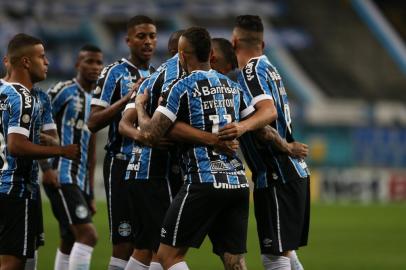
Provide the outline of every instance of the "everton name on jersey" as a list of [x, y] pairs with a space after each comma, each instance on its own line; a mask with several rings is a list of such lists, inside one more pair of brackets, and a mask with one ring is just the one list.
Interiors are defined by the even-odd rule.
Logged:
[[[225, 125], [234, 121], [238, 121], [247, 114], [251, 108], [246, 108], [245, 103], [242, 99], [240, 86], [225, 76], [213, 70], [208, 71], [195, 71], [179, 80], [174, 82], [170, 89], [165, 93], [163, 102], [156, 110], [165, 115], [172, 121], [179, 120], [187, 123], [194, 127], [208, 132], [217, 133], [219, 129]], [[186, 169], [185, 181], [189, 183], [213, 183], [219, 185], [245, 186], [247, 183], [243, 166], [241, 162], [236, 155], [232, 157], [228, 157], [214, 151], [213, 147], [198, 145], [184, 146], [182, 155], [184, 165]]]

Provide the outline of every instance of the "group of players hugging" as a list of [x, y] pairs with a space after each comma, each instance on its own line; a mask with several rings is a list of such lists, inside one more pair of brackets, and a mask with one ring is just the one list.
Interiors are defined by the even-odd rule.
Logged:
[[54, 264], [54, 270], [89, 270], [93, 250], [98, 239], [92, 216], [96, 211], [93, 195], [96, 154], [96, 132], [109, 125], [103, 170], [112, 254], [107, 269], [156, 270], [160, 269], [181, 270], [189, 269], [184, 259], [189, 247], [199, 248], [206, 236], [210, 239], [214, 252], [222, 261], [225, 269], [247, 269], [245, 259], [250, 199], [250, 187], [243, 164], [236, 151], [240, 149], [253, 176], [253, 201], [262, 261], [265, 269], [294, 270], [304, 269], [294, 251], [307, 244], [309, 225], [309, 172], [303, 159], [308, 153], [307, 145], [294, 141], [287, 93], [277, 70], [264, 54], [264, 29], [260, 16], [242, 15], [236, 18], [231, 41], [221, 38], [211, 38], [207, 30], [199, 26], [173, 32], [168, 42], [169, 59], [155, 70], [150, 64], [157, 43], [157, 30], [154, 20], [139, 14], [128, 21], [126, 41], [131, 55], [104, 67], [102, 51], [95, 45], [85, 45], [79, 51], [76, 62], [76, 78], [54, 84], [47, 92], [34, 85], [45, 80], [49, 63], [41, 40], [26, 34], [17, 34], [9, 41], [6, 56], [2, 59], [7, 73], [1, 81], [0, 92], [0, 269], [36, 269], [37, 248], [44, 243], [38, 167], [43, 171], [43, 186], [59, 225], [60, 241]]

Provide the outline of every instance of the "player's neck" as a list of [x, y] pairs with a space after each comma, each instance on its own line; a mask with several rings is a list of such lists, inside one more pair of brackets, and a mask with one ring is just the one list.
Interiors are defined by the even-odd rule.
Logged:
[[87, 92], [91, 92], [95, 87], [95, 83], [93, 82], [88, 81], [84, 79], [80, 76], [77, 76], [76, 79], [77, 83], [79, 84], [81, 88]]
[[143, 61], [138, 58], [133, 56], [134, 55], [130, 55], [129, 59], [128, 60], [135, 66], [140, 69], [145, 70], [149, 69], [150, 66], [149, 61]]
[[197, 70], [208, 71], [211, 69], [210, 63], [208, 62], [196, 62], [194, 63], [190, 63], [188, 66], [188, 71], [189, 73]]
[[239, 69], [243, 69], [250, 59], [261, 56], [263, 53], [263, 51], [261, 50], [242, 50], [237, 53], [237, 54], [238, 65]]
[[28, 89], [31, 90], [33, 86], [33, 83], [29, 75], [24, 72], [18, 72], [16, 71], [12, 73], [9, 78], [8, 81], [12, 83], [15, 82], [15, 83], [19, 83], [24, 86]]

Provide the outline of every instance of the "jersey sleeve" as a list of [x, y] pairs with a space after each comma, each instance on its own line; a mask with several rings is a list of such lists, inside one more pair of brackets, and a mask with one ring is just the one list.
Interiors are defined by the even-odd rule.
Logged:
[[177, 119], [180, 107], [182, 97], [187, 91], [187, 87], [184, 85], [183, 80], [179, 80], [167, 91], [162, 95], [162, 99], [163, 98], [161, 103], [156, 110], [157, 111], [165, 115], [166, 116], [173, 122]]
[[8, 134], [15, 133], [21, 134], [29, 138], [31, 127], [31, 121], [34, 103], [33, 105], [33, 99], [29, 91], [24, 89], [17, 93], [16, 92], [9, 94], [9, 102], [10, 116], [8, 126]]
[[243, 119], [247, 117], [252, 114], [255, 110], [254, 106], [250, 105], [247, 101], [241, 89], [240, 94], [240, 119]]
[[105, 108], [111, 106], [112, 100], [116, 86], [121, 77], [120, 72], [118, 72], [119, 66], [117, 65], [111, 65], [106, 67], [105, 67], [101, 73], [97, 82], [96, 88], [94, 89], [91, 104], [94, 105], [100, 106]]
[[54, 121], [53, 116], [52, 108], [50, 99], [48, 95], [46, 93], [42, 92], [40, 94], [42, 98], [43, 110], [42, 120], [43, 124], [42, 129], [44, 131], [49, 130], [53, 130], [57, 128], [57, 127]]
[[238, 75], [238, 80], [243, 90], [244, 95], [246, 99], [250, 105], [254, 106], [260, 101], [267, 99], [273, 100], [272, 92], [267, 81], [267, 77], [266, 66], [258, 59], [251, 59], [248, 63]]

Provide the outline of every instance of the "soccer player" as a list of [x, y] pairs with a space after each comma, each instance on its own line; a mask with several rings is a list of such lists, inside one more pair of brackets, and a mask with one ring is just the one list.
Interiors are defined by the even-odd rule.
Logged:
[[90, 216], [96, 212], [93, 196], [94, 171], [95, 163], [95, 134], [92, 135], [87, 126], [91, 105], [91, 92], [94, 88], [102, 67], [103, 57], [101, 50], [97, 47], [92, 45], [85, 45], [80, 49], [76, 63], [77, 74], [74, 79], [58, 83], [48, 90], [52, 103], [52, 111], [57, 124], [61, 145], [67, 145], [71, 143], [79, 144], [81, 156], [79, 161], [73, 161], [62, 158], [56, 158], [48, 168], [44, 173], [44, 178], [56, 178], [60, 185], [56, 187], [49, 184], [44, 184], [45, 191], [50, 200], [53, 212], [59, 224], [60, 232], [60, 244], [56, 256], [54, 270], [89, 269], [92, 251], [97, 241], [97, 233]]
[[229, 76], [231, 72], [238, 68], [238, 64], [234, 49], [230, 41], [226, 39], [222, 38], [212, 38], [212, 54], [210, 60], [211, 67], [222, 74], [228, 76], [232, 79], [236, 81], [236, 78]]
[[11, 39], [8, 45], [7, 54], [10, 66], [9, 84], [3, 84], [0, 88], [0, 112], [1, 116], [0, 133], [1, 142], [0, 197], [0, 261], [1, 269], [24, 269], [26, 258], [33, 258], [36, 245], [39, 206], [38, 201], [38, 163], [34, 160], [59, 156], [63, 156], [70, 159], [77, 159], [79, 155], [78, 145], [58, 146], [40, 146], [40, 132], [44, 125], [41, 101], [32, 92], [33, 84], [46, 78], [48, 64], [43, 45], [41, 40], [25, 34], [18, 34]]
[[[42, 112], [42, 126], [40, 136], [40, 141], [41, 145], [49, 145], [50, 141], [54, 145], [59, 145], [59, 141], [55, 123], [52, 116], [51, 102], [47, 94], [43, 90], [39, 88], [34, 86], [30, 92], [36, 97], [41, 108], [39, 112]], [[38, 206], [37, 225], [36, 248], [35, 252], [33, 257], [27, 257], [24, 270], [33, 270], [37, 269], [38, 250], [40, 246], [44, 246], [44, 229], [43, 224], [42, 205], [41, 194], [38, 190], [37, 194], [38, 196], [37, 202]], [[5, 83], [9, 80], [11, 71], [11, 67], [7, 56], [5, 56], [3, 60], [4, 65], [6, 69], [6, 74], [4, 78], [0, 80], [0, 86]], [[53, 184], [57, 183], [52, 178], [48, 184]], [[44, 160], [39, 160], [39, 164], [42, 169], [42, 161], [46, 161], [48, 163], [46, 159]]]
[[[130, 203], [134, 217], [135, 247], [136, 249], [125, 269], [148, 269], [148, 264], [150, 269], [162, 269], [157, 260], [156, 255], [160, 241], [160, 233], [162, 222], [173, 196], [177, 193], [177, 189], [173, 189], [173, 182], [178, 183], [180, 176], [172, 171], [175, 158], [179, 164], [179, 159], [178, 155], [173, 156], [173, 151], [169, 153], [167, 149], [169, 145], [166, 139], [161, 141], [161, 147], [154, 148], [148, 147], [148, 143], [136, 127], [137, 117], [134, 97], [126, 107], [120, 125], [120, 133], [135, 140], [133, 155], [127, 168], [126, 179], [129, 183], [130, 197]], [[166, 90], [168, 85], [182, 76], [183, 72], [177, 53], [157, 69], [150, 77], [143, 81], [138, 91], [139, 95], [148, 90], [149, 96], [147, 108], [148, 114], [152, 115], [158, 106], [162, 91]], [[231, 149], [235, 144], [229, 147], [214, 134], [196, 129], [183, 122], [176, 122], [173, 133], [167, 135], [172, 139], [185, 143], [210, 144], [223, 151], [232, 152], [237, 149]], [[175, 35], [179, 38], [182, 32], [178, 31], [172, 34], [168, 46], [175, 44], [173, 40]]]
[[[255, 184], [254, 193], [254, 199], [255, 213], [263, 263], [266, 270], [277, 269], [302, 269], [301, 265], [293, 251], [307, 244], [309, 224], [309, 173], [305, 162], [300, 158], [289, 157], [289, 152], [278, 149], [271, 143], [259, 142], [257, 136], [252, 133], [246, 133], [240, 140], [246, 160], [253, 174], [253, 180]], [[236, 52], [239, 68], [242, 69], [238, 79], [246, 97], [251, 100], [251, 105], [262, 99], [274, 99], [278, 114], [278, 119], [271, 125], [280, 137], [289, 142], [293, 142], [292, 130], [289, 106], [286, 92], [279, 74], [275, 68], [263, 53], [264, 44], [263, 39], [263, 27], [261, 19], [257, 16], [244, 15], [237, 17], [233, 33], [232, 42]], [[306, 148], [303, 144], [302, 151], [306, 153]], [[292, 257], [292, 262], [288, 256]]]
[[[249, 191], [242, 164], [235, 154], [231, 157], [215, 152], [212, 147], [201, 145], [184, 145], [183, 158], [186, 168], [185, 183], [174, 199], [166, 214], [161, 232], [161, 242], [158, 252], [158, 257], [164, 269], [179, 270], [188, 269], [184, 257], [189, 247], [199, 247], [205, 236], [209, 233], [215, 254], [224, 254], [226, 270], [235, 267], [245, 267], [241, 262], [241, 254], [246, 251], [246, 234], [248, 217]], [[250, 108], [243, 109], [239, 86], [226, 77], [211, 69], [209, 59], [211, 48], [211, 40], [207, 30], [197, 27], [193, 27], [186, 30], [182, 35], [179, 41], [179, 56], [182, 66], [188, 75], [172, 85], [166, 97], [150, 119], [144, 107], [149, 95], [138, 95], [136, 99], [136, 107], [140, 131], [152, 145], [156, 144], [177, 119], [205, 131], [217, 133], [219, 128], [230, 122], [239, 120], [240, 116], [247, 116]], [[253, 116], [243, 123], [244, 131], [260, 128], [263, 123], [267, 124], [275, 119], [275, 113], [271, 117]]]
[[148, 17], [140, 15], [130, 19], [127, 25], [127, 34], [126, 41], [130, 51], [129, 59], [122, 59], [104, 68], [100, 76], [96, 87], [93, 93], [91, 114], [88, 124], [90, 131], [95, 132], [110, 124], [104, 164], [104, 178], [108, 209], [110, 233], [110, 238], [113, 244], [113, 249], [109, 269], [124, 269], [133, 250], [132, 241], [132, 226], [130, 222], [130, 213], [128, 209], [128, 190], [124, 182], [126, 168], [131, 157], [133, 146], [133, 141], [120, 135], [118, 129], [123, 109], [129, 100], [135, 88], [134, 86], [139, 79], [150, 75], [152, 69], [149, 62], [154, 53], [156, 45], [156, 27], [154, 21]]
[[181, 35], [182, 35], [184, 31], [183, 29], [173, 32], [170, 36], [168, 42], [168, 52], [171, 57], [175, 56], [178, 52], [178, 42]]

